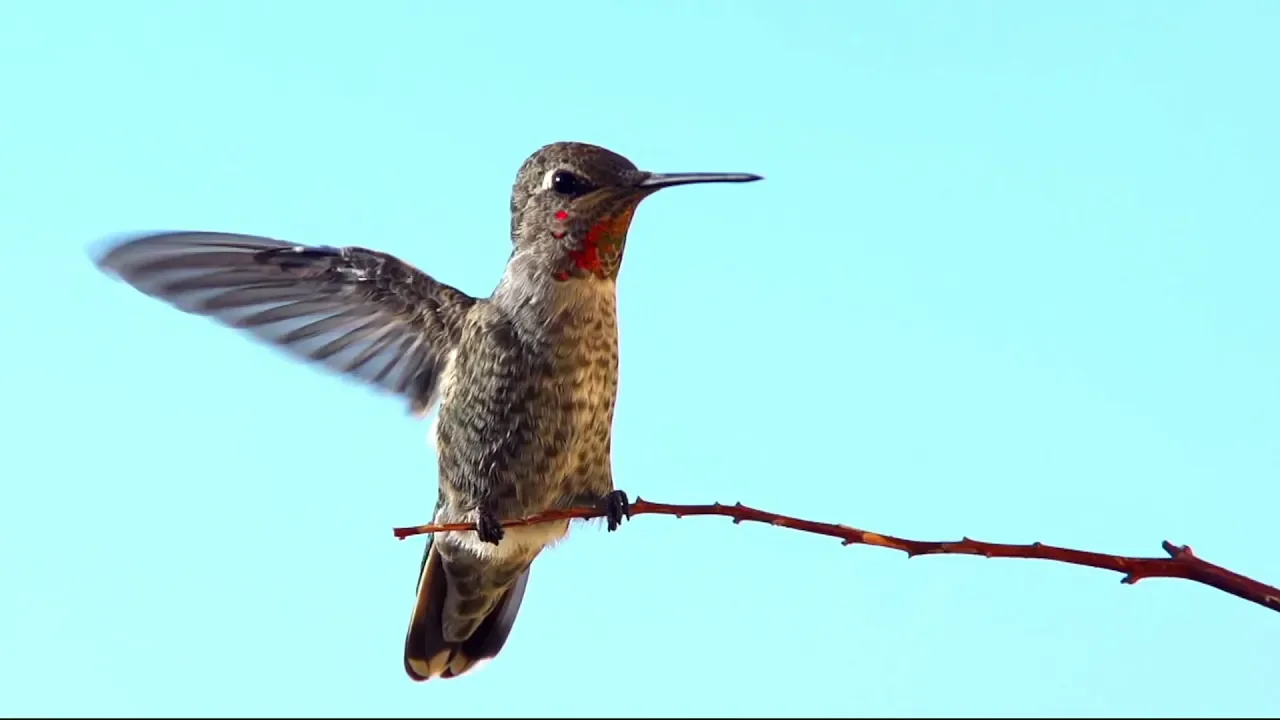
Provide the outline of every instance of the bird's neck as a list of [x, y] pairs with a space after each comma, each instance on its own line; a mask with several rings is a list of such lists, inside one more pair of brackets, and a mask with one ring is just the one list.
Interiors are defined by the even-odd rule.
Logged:
[[503, 276], [490, 300], [524, 329], [534, 333], [542, 333], [560, 326], [581, 324], [589, 322], [604, 327], [616, 327], [616, 284], [613, 278], [588, 275], [567, 278], [557, 277], [557, 269], [562, 260], [546, 253], [517, 248], [510, 259]]

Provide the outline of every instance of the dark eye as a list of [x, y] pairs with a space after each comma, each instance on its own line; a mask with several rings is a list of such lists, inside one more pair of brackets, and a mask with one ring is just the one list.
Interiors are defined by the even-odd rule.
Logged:
[[586, 184], [577, 176], [571, 172], [566, 170], [557, 170], [552, 177], [552, 189], [556, 192], [563, 195], [573, 195], [581, 193], [587, 189]]

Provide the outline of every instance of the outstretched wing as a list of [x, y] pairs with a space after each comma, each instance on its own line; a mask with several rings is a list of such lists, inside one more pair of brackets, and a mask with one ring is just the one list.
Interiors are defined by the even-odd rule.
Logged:
[[184, 311], [213, 318], [227, 326], [243, 329], [301, 359], [312, 361], [408, 399], [414, 412], [426, 411], [434, 400], [439, 374], [449, 350], [459, 341], [463, 320], [476, 299], [433, 278], [391, 255], [357, 247], [305, 246], [257, 236], [206, 232], [176, 232], [129, 238], [114, 245], [98, 259], [98, 266], [147, 294]]

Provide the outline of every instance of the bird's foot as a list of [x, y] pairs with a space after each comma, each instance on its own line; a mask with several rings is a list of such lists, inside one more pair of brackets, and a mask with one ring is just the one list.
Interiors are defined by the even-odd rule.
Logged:
[[476, 533], [481, 542], [498, 545], [504, 536], [505, 531], [500, 521], [492, 511], [484, 509], [478, 509], [476, 519]]
[[620, 490], [614, 490], [607, 495], [603, 502], [604, 508], [606, 513], [607, 529], [610, 532], [617, 530], [624, 518], [631, 519], [631, 508], [627, 494]]

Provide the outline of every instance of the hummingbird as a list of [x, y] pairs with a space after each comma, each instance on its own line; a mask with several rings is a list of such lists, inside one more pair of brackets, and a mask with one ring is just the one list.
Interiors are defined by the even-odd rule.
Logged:
[[430, 432], [437, 455], [439, 489], [432, 522], [470, 524], [475, 529], [428, 536], [403, 651], [404, 670], [413, 681], [456, 677], [495, 657], [507, 642], [525, 593], [534, 559], [568, 534], [568, 520], [503, 528], [503, 522], [550, 510], [589, 506], [601, 510], [612, 533], [631, 512], [627, 493], [615, 488], [611, 465], [611, 436], [619, 369], [616, 284], [633, 215], [640, 202], [663, 188], [700, 183], [757, 181], [761, 176], [742, 173], [656, 173], [639, 170], [629, 159], [602, 147], [579, 142], [556, 142], [538, 149], [519, 168], [510, 199], [512, 251], [501, 279], [488, 298], [474, 297], [387, 253], [358, 246], [307, 245], [254, 235], [192, 231], [134, 235], [117, 240], [97, 258], [99, 269], [184, 312], [204, 316], [284, 351], [295, 359], [362, 381], [368, 386], [400, 398], [418, 418], [437, 410]]

